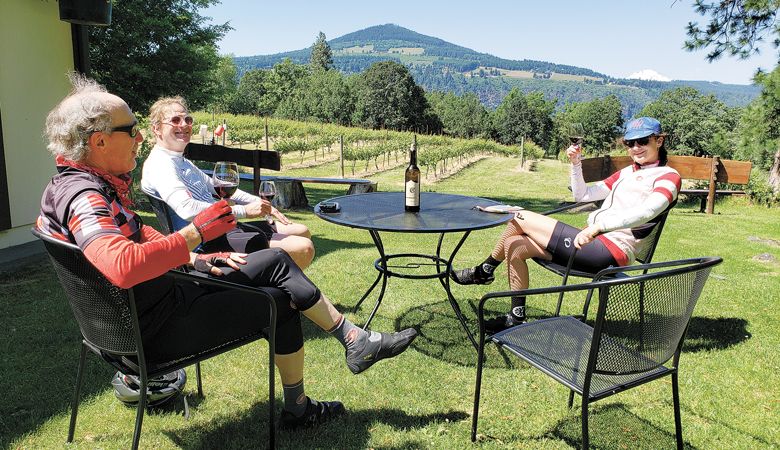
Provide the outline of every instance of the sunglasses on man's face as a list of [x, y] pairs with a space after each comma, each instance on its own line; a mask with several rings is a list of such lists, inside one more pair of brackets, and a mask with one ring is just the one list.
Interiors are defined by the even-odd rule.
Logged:
[[635, 144], [640, 146], [644, 146], [648, 144], [652, 136], [648, 136], [642, 138], [629, 140], [625, 140], [623, 141], [624, 145], [630, 148], [634, 147]]
[[169, 119], [167, 123], [168, 123], [174, 126], [181, 126], [187, 124], [185, 125], [190, 126], [192, 125], [194, 121], [193, 117], [192, 117], [188, 115], [184, 117], [178, 116], [174, 116]]
[[139, 123], [135, 122], [129, 125], [109, 128], [107, 131], [112, 133], [118, 131], [128, 133], [131, 138], [135, 138], [138, 134], [140, 130], [139, 129], [138, 124]]

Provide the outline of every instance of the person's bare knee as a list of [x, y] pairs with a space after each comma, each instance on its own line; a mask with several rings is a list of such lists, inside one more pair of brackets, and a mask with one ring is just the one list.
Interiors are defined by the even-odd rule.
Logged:
[[551, 255], [537, 243], [527, 235], [509, 237], [505, 242], [505, 259], [508, 261], [521, 260], [525, 260], [536, 257], [540, 257], [544, 259], [551, 259]]
[[517, 226], [522, 230], [522, 234], [526, 235], [536, 243], [540, 247], [543, 249], [548, 245], [556, 224], [558, 221], [551, 217], [528, 211], [520, 211], [511, 222], [513, 225]]
[[286, 225], [277, 222], [276, 224], [278, 233], [281, 234], [293, 236], [297, 236], [309, 239], [311, 238], [311, 233], [309, 229], [306, 225], [298, 223], [293, 223]]
[[307, 238], [299, 236], [292, 236], [275, 233], [272, 238], [269, 244], [271, 248], [281, 248], [290, 256], [299, 268], [304, 269], [308, 267], [313, 260], [315, 253], [313, 242]]

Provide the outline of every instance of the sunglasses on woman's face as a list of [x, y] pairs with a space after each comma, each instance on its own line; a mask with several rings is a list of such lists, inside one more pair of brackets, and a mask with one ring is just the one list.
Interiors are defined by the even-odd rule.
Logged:
[[634, 147], [635, 144], [640, 146], [644, 146], [648, 144], [652, 136], [648, 136], [642, 138], [629, 140], [625, 140], [623, 141], [624, 145], [630, 148]]
[[187, 124], [185, 125], [190, 126], [192, 125], [194, 121], [193, 117], [192, 117], [188, 115], [184, 117], [178, 116], [174, 116], [169, 119], [168, 122], [164, 122], [170, 124], [174, 126], [181, 126]]

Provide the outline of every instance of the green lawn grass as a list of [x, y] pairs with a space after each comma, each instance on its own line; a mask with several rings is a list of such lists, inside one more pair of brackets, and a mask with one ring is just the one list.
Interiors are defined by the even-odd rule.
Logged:
[[[697, 213], [698, 203], [680, 204], [673, 210], [655, 257], [656, 261], [708, 255], [722, 256], [725, 262], [714, 269], [696, 309], [681, 360], [680, 386], [685, 444], [692, 448], [771, 448], [780, 446], [780, 309], [780, 210], [749, 205], [744, 198], [719, 200], [715, 216]], [[319, 399], [339, 399], [345, 403], [349, 415], [313, 430], [278, 434], [279, 448], [472, 448], [469, 437], [476, 357], [436, 281], [391, 279], [385, 300], [371, 327], [380, 331], [415, 326], [421, 334], [408, 352], [354, 377], [345, 366], [342, 346], [304, 319], [307, 394]], [[64, 448], [78, 352], [78, 330], [48, 261], [42, 260], [0, 277], [0, 359], [0, 445], [4, 448]], [[265, 380], [267, 345], [261, 341], [203, 363], [205, 396], [198, 399], [192, 377], [186, 387], [191, 407], [191, 419], [183, 419], [181, 404], [151, 414], [145, 418], [141, 443], [144, 448], [262, 448], [267, 438]], [[480, 417], [480, 448], [567, 448], [580, 445], [579, 408], [566, 409], [567, 390], [537, 371], [491, 348], [488, 354]], [[339, 227], [318, 219], [308, 210], [288, 211], [289, 218], [307, 224], [313, 232], [318, 255], [306, 274], [357, 324], [366, 319], [371, 301], [354, 315], [350, 310], [377, 274], [371, 265], [378, 255], [367, 232]], [[591, 443], [598, 448], [671, 448], [675, 445], [670, 381], [665, 379], [600, 401], [591, 407]], [[537, 210], [549, 209], [568, 197], [566, 166], [555, 161], [542, 161], [535, 172], [516, 172], [517, 159], [487, 158], [441, 182], [424, 186], [423, 190], [483, 196]], [[112, 374], [107, 366], [89, 357], [73, 448], [127, 448], [130, 444], [135, 411], [117, 402], [108, 383]], [[489, 252], [501, 228], [473, 232], [457, 257], [457, 265], [474, 264]], [[383, 234], [387, 252], [434, 251], [434, 236]], [[501, 276], [492, 286], [453, 287], [469, 322], [473, 325], [475, 304], [484, 292], [508, 288]], [[402, 167], [372, 176], [382, 190], [401, 190]], [[343, 186], [306, 185], [311, 203], [344, 193]], [[534, 287], [561, 281], [533, 264], [530, 273]], [[545, 315], [552, 309], [553, 301], [530, 304], [534, 314]], [[578, 226], [584, 222], [585, 214], [565, 214], [557, 217]], [[753, 258], [764, 253], [776, 258], [774, 262], [761, 262]], [[577, 310], [573, 297], [565, 304], [569, 313]], [[147, 223], [155, 224], [152, 214], [143, 213]], [[281, 408], [281, 388], [277, 389], [277, 409]], [[301, 169], [319, 175], [323, 168]]]

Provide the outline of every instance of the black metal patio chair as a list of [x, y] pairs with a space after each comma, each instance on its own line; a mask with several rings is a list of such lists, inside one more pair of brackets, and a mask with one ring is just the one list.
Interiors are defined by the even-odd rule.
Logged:
[[[581, 395], [582, 435], [582, 448], [589, 446], [588, 421], [588, 404], [665, 376], [671, 376], [677, 448], [683, 447], [678, 385], [679, 359], [684, 338], [693, 310], [713, 266], [723, 261], [718, 257], [699, 258], [606, 269], [598, 273], [594, 280], [587, 283], [525, 290], [489, 293], [481, 298], [478, 309], [480, 330], [471, 440], [476, 440], [486, 337], [483, 320], [487, 301], [517, 295], [533, 296], [563, 292], [576, 293], [586, 296], [583, 318], [587, 318], [587, 310], [591, 297], [596, 294], [598, 309], [593, 326], [572, 316], [558, 316], [522, 324], [487, 337], [489, 341], [507, 350], [567, 387], [570, 391], [568, 406], [572, 406], [574, 393]], [[632, 271], [641, 271], [638, 275], [628, 275]]]
[[[179, 230], [190, 223], [176, 214], [170, 206], [157, 196], [149, 193], [145, 193], [154, 212], [159, 224], [161, 232], [166, 235]], [[237, 227], [244, 231], [262, 233], [260, 229], [249, 223], [241, 222], [237, 222]]]
[[[635, 257], [636, 262], [640, 264], [650, 264], [652, 260], [670, 211], [676, 206], [677, 199], [668, 206], [666, 210], [656, 217], [645, 224], [635, 227], [631, 229], [635, 236], [647, 242], [642, 251], [637, 253]], [[539, 258], [533, 258], [533, 261], [548, 270], [562, 277], [562, 285], [567, 285], [569, 277], [574, 277], [594, 279], [597, 273], [578, 270], [572, 268], [573, 259], [573, 255], [566, 266]], [[595, 202], [582, 202], [564, 206], [544, 213], [544, 215], [548, 215], [568, 210]], [[554, 316], [559, 316], [563, 301], [565, 292], [560, 292]]]
[[[87, 349], [91, 351], [123, 373], [140, 377], [140, 392], [147, 392], [148, 381], [157, 376], [195, 364], [198, 394], [202, 396], [202, 387], [199, 362], [265, 337], [269, 343], [268, 369], [269, 395], [269, 439], [271, 449], [275, 446], [274, 410], [275, 406], [274, 386], [275, 376], [274, 360], [276, 309], [274, 296], [282, 293], [272, 288], [255, 288], [193, 274], [172, 270], [163, 275], [178, 283], [199, 283], [217, 288], [250, 292], [268, 303], [270, 314], [270, 322], [267, 328], [257, 333], [190, 355], [185, 355], [175, 361], [150, 361], [146, 359], [139, 326], [134, 289], [121, 289], [111, 284], [85, 257], [77, 246], [42, 234], [33, 228], [33, 234], [42, 240], [80, 328], [81, 338], [81, 350], [67, 442], [73, 441]], [[132, 448], [138, 448], [143, 418], [147, 403], [147, 395], [141, 395], [137, 410]]]

